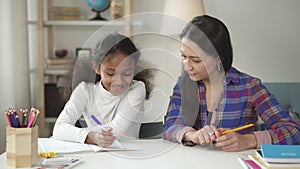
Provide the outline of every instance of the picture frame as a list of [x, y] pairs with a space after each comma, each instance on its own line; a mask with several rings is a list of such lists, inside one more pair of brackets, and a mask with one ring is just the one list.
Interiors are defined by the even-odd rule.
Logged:
[[91, 48], [76, 48], [76, 59], [80, 57], [80, 58], [89, 59], [90, 59], [91, 55]]

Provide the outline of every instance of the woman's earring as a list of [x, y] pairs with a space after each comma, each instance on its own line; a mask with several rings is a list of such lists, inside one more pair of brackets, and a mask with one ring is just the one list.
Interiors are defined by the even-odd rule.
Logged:
[[221, 72], [223, 70], [221, 62], [220, 64], [219, 62], [216, 66], [218, 71]]

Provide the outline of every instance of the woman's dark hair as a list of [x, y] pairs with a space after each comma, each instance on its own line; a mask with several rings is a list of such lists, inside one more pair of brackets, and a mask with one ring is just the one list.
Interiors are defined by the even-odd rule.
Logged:
[[[145, 68], [144, 62], [139, 60], [140, 56], [140, 52], [129, 38], [121, 34], [117, 33], [113, 33], [108, 35], [98, 42], [95, 47], [94, 51], [91, 58], [85, 58], [77, 59], [74, 69], [73, 74], [67, 76], [72, 77], [73, 75], [72, 86], [72, 91], [81, 81], [98, 83], [101, 79], [100, 75], [96, 74], [92, 67], [92, 61], [96, 63], [98, 67], [102, 64], [101, 63], [112, 57], [114, 53], [119, 52], [133, 58], [136, 62], [135, 75], [133, 78], [135, 80], [141, 81], [145, 84], [146, 90], [146, 99], [149, 99], [151, 92], [153, 88], [153, 83], [154, 73], [155, 69], [151, 68]], [[66, 88], [63, 96], [64, 100], [68, 100], [71, 93], [70, 90]]]
[[193, 18], [186, 26], [182, 32], [180, 36], [181, 39], [186, 37], [194, 42], [203, 50], [209, 55], [219, 57], [222, 63], [224, 71], [227, 71], [232, 65], [233, 54], [232, 49], [229, 32], [225, 25], [221, 21], [217, 19], [207, 15], [199, 16]]

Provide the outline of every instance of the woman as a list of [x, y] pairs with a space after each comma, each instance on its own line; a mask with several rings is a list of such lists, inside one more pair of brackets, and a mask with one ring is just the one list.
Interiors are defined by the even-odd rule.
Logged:
[[[260, 148], [261, 144], [300, 144], [300, 129], [285, 110], [282, 108], [272, 94], [262, 85], [260, 80], [247, 74], [240, 72], [232, 66], [232, 48], [229, 33], [225, 25], [217, 19], [206, 15], [193, 18], [186, 26], [181, 34], [181, 45], [180, 49], [182, 54], [183, 71], [174, 89], [171, 104], [171, 108], [167, 115], [163, 128], [163, 138], [175, 142], [183, 143], [184, 145], [207, 144], [214, 143], [216, 147], [220, 147], [225, 151], [240, 151], [255, 148]], [[254, 131], [254, 126], [243, 130], [222, 135], [221, 133], [229, 129], [257, 122], [259, 116], [269, 128], [265, 131]]]
[[[58, 139], [92, 144], [96, 144], [102, 146], [110, 146], [116, 138], [123, 139], [138, 138], [140, 125], [143, 115], [144, 99], [149, 97], [151, 89], [150, 78], [153, 77], [150, 69], [140, 71], [140, 60], [139, 62], [140, 53], [130, 39], [123, 35], [115, 33], [109, 35], [102, 40], [98, 42], [95, 48], [91, 65], [92, 69], [96, 74], [96, 79], [94, 83], [81, 82], [73, 91], [69, 100], [60, 114], [55, 124], [53, 134], [54, 139]], [[81, 128], [75, 127], [75, 122], [83, 115], [87, 124], [88, 128]], [[101, 130], [91, 118], [93, 114], [108, 130]], [[80, 70], [75, 66], [77, 74], [86, 71]], [[79, 79], [74, 78], [76, 82]], [[82, 64], [86, 62], [78, 62]], [[87, 73], [85, 76], [89, 76]]]

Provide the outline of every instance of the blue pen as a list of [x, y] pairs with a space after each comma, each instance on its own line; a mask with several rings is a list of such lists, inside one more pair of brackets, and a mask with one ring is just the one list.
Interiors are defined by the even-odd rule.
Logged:
[[[96, 123], [97, 124], [101, 127], [102, 130], [107, 131], [107, 129], [103, 127], [101, 122], [93, 115], [90, 116]], [[115, 143], [119, 145], [118, 146], [122, 149], [124, 149], [124, 148], [117, 139], [116, 141], [115, 139]]]

